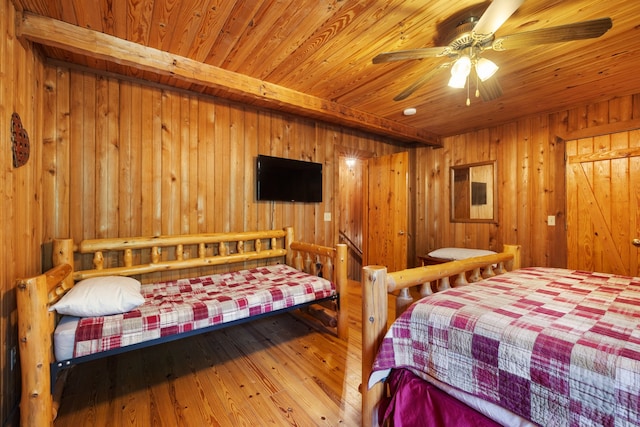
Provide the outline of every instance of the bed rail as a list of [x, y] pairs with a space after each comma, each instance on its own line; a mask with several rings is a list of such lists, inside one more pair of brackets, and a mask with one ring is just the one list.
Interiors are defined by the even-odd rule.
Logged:
[[502, 253], [471, 258], [439, 264], [407, 269], [389, 273], [385, 266], [363, 266], [362, 285], [362, 382], [360, 389], [362, 396], [362, 425], [366, 427], [376, 425], [376, 408], [383, 395], [384, 386], [380, 382], [368, 390], [366, 385], [372, 369], [375, 356], [388, 328], [388, 293], [398, 293], [396, 301], [396, 317], [413, 301], [408, 289], [419, 285], [421, 297], [431, 293], [432, 282], [438, 282], [437, 290], [449, 288], [452, 282], [456, 287], [491, 276], [520, 268], [520, 245], [505, 245]]
[[85, 240], [76, 245], [69, 239], [54, 240], [53, 251], [59, 257], [61, 262], [73, 263], [73, 254], [92, 255], [93, 268], [74, 271], [73, 277], [75, 281], [107, 274], [132, 276], [151, 273], [231, 264], [287, 256], [287, 249], [293, 241], [293, 229], [289, 227], [285, 230], [272, 230], [251, 232], [202, 234], [144, 237], [95, 239]]

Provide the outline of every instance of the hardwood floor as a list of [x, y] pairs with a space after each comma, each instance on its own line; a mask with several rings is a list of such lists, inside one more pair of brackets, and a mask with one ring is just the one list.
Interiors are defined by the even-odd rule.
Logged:
[[349, 339], [345, 342], [331, 334], [317, 330], [292, 314], [284, 314], [157, 346], [78, 365], [69, 373], [55, 426], [253, 426], [359, 426], [361, 422], [361, 396], [357, 388], [361, 382], [361, 319], [360, 284], [353, 281], [350, 285]]

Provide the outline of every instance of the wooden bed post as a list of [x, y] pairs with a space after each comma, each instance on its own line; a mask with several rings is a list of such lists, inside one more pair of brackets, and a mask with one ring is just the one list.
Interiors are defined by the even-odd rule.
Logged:
[[[369, 376], [372, 370], [374, 359], [386, 332], [388, 318], [387, 303], [387, 285], [386, 281], [387, 273], [386, 267], [380, 266], [367, 266], [363, 268], [362, 285], [362, 298], [363, 302], [362, 311], [362, 382], [361, 386], [362, 400], [362, 427], [372, 427], [377, 418], [374, 412], [376, 403], [380, 401], [384, 390], [383, 383], [379, 382], [369, 390], [367, 386]], [[384, 302], [383, 305], [376, 302]], [[366, 328], [365, 323], [369, 324]]]
[[[52, 425], [52, 401], [50, 377], [50, 365], [51, 337], [48, 330], [49, 318], [42, 318], [42, 313], [47, 313], [46, 306], [48, 298], [45, 274], [30, 278], [17, 281], [17, 307], [21, 315], [18, 322], [19, 342], [21, 365], [22, 390], [20, 408], [20, 416], [21, 426], [43, 426]], [[55, 312], [48, 315], [53, 316]]]
[[510, 271], [515, 270], [521, 268], [521, 245], [514, 245], [504, 244], [503, 247], [503, 252], [513, 254], [513, 259], [508, 269]]
[[[71, 266], [73, 271], [74, 263], [74, 243], [72, 239], [53, 239], [52, 256], [53, 265], [56, 266], [63, 264], [67, 264]], [[73, 276], [71, 273], [65, 280], [65, 289], [71, 288], [74, 284]]]
[[20, 279], [16, 281], [18, 320], [18, 333], [21, 367], [22, 390], [20, 408], [20, 426], [51, 426], [57, 414], [57, 403], [53, 401], [50, 364], [54, 361], [52, 342], [52, 335], [55, 328], [55, 312], [49, 312], [50, 294], [59, 283], [63, 282], [63, 288], [67, 289], [73, 286], [73, 241], [69, 239], [53, 240], [53, 256], [54, 268], [43, 274], [27, 279]]
[[294, 239], [294, 231], [292, 226], [288, 226], [284, 228], [285, 232], [286, 232], [285, 241], [286, 257], [286, 264], [290, 266], [294, 266], [293, 255], [293, 251], [290, 246]]
[[52, 337], [56, 313], [48, 311], [49, 291], [66, 277], [71, 276], [72, 268], [69, 264], [62, 264], [43, 274], [27, 279], [20, 279], [16, 281], [17, 297], [17, 308], [20, 315], [18, 321], [18, 332], [21, 366], [22, 390], [20, 408], [20, 422], [23, 427], [52, 425], [55, 414], [51, 389], [50, 364], [53, 360]]

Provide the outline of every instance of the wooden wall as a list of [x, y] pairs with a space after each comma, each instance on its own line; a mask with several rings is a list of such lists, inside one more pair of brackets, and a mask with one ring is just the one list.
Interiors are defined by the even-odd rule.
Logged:
[[[566, 266], [567, 256], [565, 223], [566, 219], [565, 163], [565, 142], [557, 137], [582, 129], [593, 128], [640, 117], [636, 112], [640, 107], [640, 95], [617, 97], [605, 102], [581, 106], [568, 110], [524, 118], [515, 122], [444, 139], [444, 149], [419, 148], [416, 152], [416, 163], [418, 170], [416, 174], [416, 253], [424, 253], [440, 247], [457, 246], [500, 250], [503, 243], [515, 243], [523, 245], [523, 266]], [[490, 160], [497, 161], [498, 177], [498, 215], [496, 224], [450, 223], [449, 218], [449, 170], [451, 166]], [[551, 215], [556, 216], [556, 226], [548, 226], [546, 218]], [[634, 141], [635, 146], [640, 146], [640, 141]]]
[[[14, 28], [15, 11], [10, 0], [0, 0], [0, 87], [0, 180], [0, 196], [2, 204], [0, 211], [0, 288], [2, 292], [2, 312], [0, 318], [0, 364], [2, 371], [0, 418], [1, 425], [12, 425], [17, 414], [16, 403], [19, 397], [19, 367], [11, 365], [12, 351], [17, 348], [17, 331], [14, 284], [16, 278], [34, 274], [40, 271], [40, 243], [42, 239], [42, 228], [41, 181], [42, 175], [40, 133], [42, 95], [41, 86], [43, 69], [42, 62], [28, 44], [23, 44], [16, 40]], [[31, 151], [27, 164], [19, 168], [14, 168], [11, 147], [11, 117], [14, 112], [19, 114], [24, 127], [30, 137]]]
[[[373, 152], [381, 155], [404, 149], [386, 143], [379, 138], [305, 119], [257, 109], [191, 93], [93, 73], [56, 64], [45, 68], [45, 88], [43, 133], [45, 142], [44, 152], [49, 172], [43, 180], [47, 190], [43, 196], [45, 242], [56, 236], [70, 236], [76, 240], [97, 237], [231, 231], [276, 228], [293, 225], [299, 239], [320, 244], [333, 244], [338, 240], [333, 223], [324, 221], [324, 212], [336, 213], [338, 146]], [[323, 203], [311, 204], [274, 202], [257, 202], [255, 194], [255, 159], [259, 153], [323, 163]]]
[[[561, 266], [566, 262], [564, 230], [564, 148], [562, 143], [557, 143], [553, 131], [555, 126], [567, 125], [560, 115], [546, 115], [524, 119], [505, 125], [444, 139], [444, 148], [437, 150], [417, 150], [418, 164], [422, 167], [417, 178], [422, 179], [417, 191], [417, 254], [441, 247], [453, 246], [500, 250], [503, 243], [523, 244], [523, 265]], [[495, 160], [497, 167], [497, 223], [450, 223], [449, 180], [451, 166], [480, 162]], [[549, 227], [546, 223], [548, 215], [557, 215], [556, 227]]]

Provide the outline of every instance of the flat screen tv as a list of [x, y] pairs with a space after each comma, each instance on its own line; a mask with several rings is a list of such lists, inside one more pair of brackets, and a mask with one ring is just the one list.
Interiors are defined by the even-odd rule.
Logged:
[[256, 178], [257, 200], [262, 201], [271, 201], [322, 202], [322, 163], [317, 163], [262, 155], [258, 155], [257, 160]]

